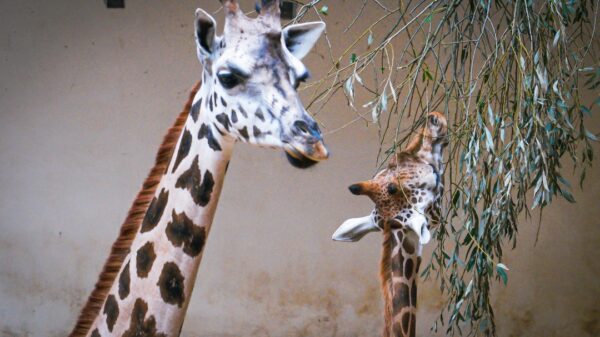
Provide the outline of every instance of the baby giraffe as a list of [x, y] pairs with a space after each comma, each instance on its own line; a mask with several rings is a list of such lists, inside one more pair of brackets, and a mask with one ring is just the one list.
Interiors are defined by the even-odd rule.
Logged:
[[370, 180], [351, 185], [349, 189], [354, 195], [366, 195], [374, 201], [375, 209], [369, 216], [346, 220], [333, 235], [333, 241], [357, 241], [370, 231], [383, 231], [384, 237], [380, 269], [381, 286], [384, 299], [384, 337], [414, 337], [416, 325], [416, 308], [417, 288], [416, 284], [421, 258], [421, 248], [430, 240], [429, 221], [433, 227], [439, 224], [439, 207], [443, 189], [442, 180], [443, 169], [442, 152], [447, 143], [447, 120], [441, 113], [433, 112], [428, 114], [425, 126], [413, 137], [406, 149], [393, 155], [387, 167]]

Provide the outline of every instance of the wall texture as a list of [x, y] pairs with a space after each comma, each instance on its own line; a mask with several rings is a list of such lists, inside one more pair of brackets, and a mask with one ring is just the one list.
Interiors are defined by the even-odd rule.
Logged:
[[[154, 1], [128, 0], [126, 10], [106, 10], [102, 1], [21, 1], [0, 2], [0, 49], [0, 336], [63, 337], [72, 327], [117, 234], [119, 226], [152, 162], [157, 146], [183, 104], [190, 87], [200, 76], [192, 35], [194, 8], [201, 6], [211, 11], [218, 10], [218, 1]], [[333, 157], [309, 171], [294, 170], [286, 161], [282, 153], [240, 145], [235, 151], [195, 289], [182, 336], [339, 336], [380, 336], [382, 318], [377, 276], [381, 237], [374, 234], [355, 244], [333, 243], [329, 236], [345, 218], [364, 215], [373, 207], [368, 199], [355, 197], [346, 191], [350, 183], [370, 177], [375, 171], [377, 128], [358, 123], [325, 136]], [[600, 282], [599, 169], [592, 170], [583, 191], [576, 190], [577, 205], [560, 201], [546, 211], [538, 245], [534, 245], [537, 222], [523, 221], [517, 249], [508, 253], [506, 263], [511, 269], [508, 287], [497, 284], [494, 296], [500, 336], [600, 336]], [[326, 18], [333, 47], [339, 50], [344, 39], [342, 31], [361, 1], [330, 2], [331, 15]], [[420, 284], [418, 331], [427, 331], [443, 302], [433, 280]], [[353, 115], [345, 109], [345, 101], [338, 96], [318, 117], [330, 131], [352, 119]], [[315, 77], [327, 70], [323, 40], [306, 61]]]

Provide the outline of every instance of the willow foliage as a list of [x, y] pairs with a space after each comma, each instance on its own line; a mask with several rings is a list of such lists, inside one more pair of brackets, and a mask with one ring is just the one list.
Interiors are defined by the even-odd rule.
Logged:
[[[444, 224], [438, 231], [433, 256], [423, 275], [436, 278], [447, 300], [434, 329], [441, 323], [448, 333], [462, 333], [461, 328], [469, 335], [496, 335], [493, 309], [490, 302], [490, 290], [495, 279], [507, 283], [509, 270], [502, 262], [504, 247], [515, 247], [520, 215], [529, 216], [532, 208], [541, 210], [559, 196], [573, 202], [570, 183], [561, 174], [566, 160], [574, 165], [582, 183], [593, 159], [591, 142], [599, 139], [585, 118], [599, 107], [600, 70], [597, 31], [599, 3], [586, 1], [535, 1], [479, 0], [461, 1], [401, 0], [390, 7], [378, 0], [363, 0], [349, 26], [359, 22], [365, 6], [376, 6], [382, 15], [353, 40], [349, 40], [345, 50], [339, 57], [329, 53], [332, 64], [330, 72], [307, 88], [313, 92], [312, 108], [319, 111], [335, 93], [344, 92], [355, 115], [353, 122], [365, 121], [379, 125], [381, 141], [393, 137], [393, 147], [380, 149], [380, 164], [399, 146], [403, 146], [412, 131], [418, 127], [427, 111], [439, 110], [449, 116], [451, 138], [447, 157], [444, 205], [445, 211]], [[300, 6], [297, 21], [309, 12], [321, 16], [335, 13], [335, 3], [316, 0]], [[365, 91], [369, 99], [365, 102], [357, 102], [357, 90]], [[373, 83], [363, 81], [361, 74], [365, 71], [376, 78]]]

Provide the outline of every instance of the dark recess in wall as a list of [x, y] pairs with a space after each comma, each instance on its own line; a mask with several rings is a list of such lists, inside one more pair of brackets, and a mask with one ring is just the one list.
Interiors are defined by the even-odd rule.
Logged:
[[125, 0], [104, 0], [105, 4], [106, 4], [107, 8], [124, 8], [125, 6]]

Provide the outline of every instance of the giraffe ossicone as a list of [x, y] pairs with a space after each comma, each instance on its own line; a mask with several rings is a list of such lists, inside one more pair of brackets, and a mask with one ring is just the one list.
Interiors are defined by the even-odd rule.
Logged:
[[162, 337], [179, 336], [210, 229], [234, 145], [238, 141], [266, 147], [283, 149], [292, 165], [301, 168], [309, 167], [329, 157], [317, 124], [304, 108], [296, 91], [298, 85], [308, 77], [308, 71], [300, 60], [308, 53], [324, 30], [324, 22], [290, 25], [281, 30], [278, 1], [263, 1], [260, 13], [255, 19], [245, 16], [235, 0], [224, 2], [225, 23], [222, 36], [216, 35], [216, 20], [199, 8], [195, 14], [195, 35], [198, 57], [203, 67], [202, 82], [193, 88], [185, 107], [165, 137], [156, 157], [156, 162], [131, 208], [97, 282], [69, 337], [147, 336]]
[[442, 152], [447, 143], [447, 121], [441, 113], [433, 112], [427, 115], [424, 127], [419, 130], [405, 149], [393, 155], [387, 167], [375, 175], [372, 179], [354, 184], [349, 187], [350, 192], [356, 195], [367, 195], [375, 204], [375, 209], [368, 216], [348, 219], [334, 232], [332, 239], [336, 241], [355, 242], [371, 232], [382, 231], [384, 235], [383, 248], [380, 266], [380, 276], [385, 308], [384, 313], [385, 323], [383, 337], [415, 337], [416, 323], [417, 281], [421, 257], [422, 248], [431, 238], [428, 224], [439, 225], [439, 212], [443, 187], [443, 169]]

